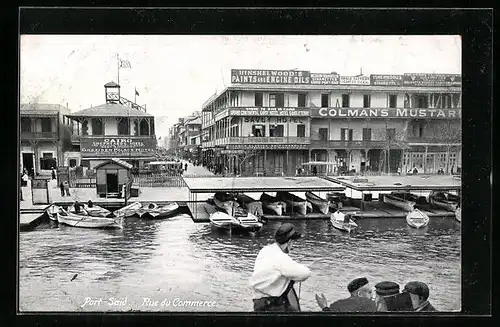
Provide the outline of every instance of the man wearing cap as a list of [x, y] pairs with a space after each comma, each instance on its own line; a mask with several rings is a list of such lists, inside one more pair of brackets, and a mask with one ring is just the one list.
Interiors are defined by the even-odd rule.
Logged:
[[288, 223], [283, 223], [276, 232], [275, 237], [276, 242], [261, 249], [256, 259], [253, 273], [250, 279], [249, 285], [253, 288], [254, 294], [253, 298], [254, 306], [254, 311], [300, 311], [299, 299], [293, 287], [294, 282], [301, 282], [309, 278], [311, 272], [309, 268], [302, 264], [296, 262], [290, 258], [288, 254], [291, 248], [293, 242], [301, 237], [292, 224]]
[[394, 302], [395, 297], [399, 294], [399, 290], [400, 288], [398, 284], [393, 282], [388, 281], [384, 281], [379, 283], [375, 285], [375, 302], [377, 307], [377, 311], [392, 311], [390, 307], [390, 303]]
[[367, 278], [356, 278], [348, 284], [347, 288], [351, 296], [348, 298], [339, 300], [328, 306], [326, 298], [323, 293], [319, 297], [316, 293], [316, 299], [318, 304], [323, 311], [344, 312], [376, 312], [377, 308], [374, 301], [371, 300], [372, 294], [372, 290]]
[[403, 291], [409, 293], [413, 307], [415, 311], [437, 311], [428, 300], [429, 294], [429, 288], [424, 282], [413, 281], [406, 284]]

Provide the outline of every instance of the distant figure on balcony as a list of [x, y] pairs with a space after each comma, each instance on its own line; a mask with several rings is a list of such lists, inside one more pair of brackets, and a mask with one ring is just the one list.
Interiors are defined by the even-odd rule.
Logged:
[[56, 179], [56, 174], [54, 168], [55, 167], [52, 167], [52, 171], [51, 172], [52, 178], [53, 180]]

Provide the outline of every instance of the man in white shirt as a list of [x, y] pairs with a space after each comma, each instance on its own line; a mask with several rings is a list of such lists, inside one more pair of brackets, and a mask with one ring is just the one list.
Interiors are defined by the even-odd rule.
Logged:
[[291, 259], [287, 254], [291, 249], [293, 241], [302, 238], [291, 223], [283, 223], [278, 229], [275, 235], [275, 243], [268, 245], [261, 249], [256, 259], [253, 273], [249, 283], [254, 292], [253, 300], [254, 304], [254, 311], [300, 311], [299, 300], [293, 287], [294, 282], [301, 282], [306, 280], [310, 276], [311, 272], [309, 268]]

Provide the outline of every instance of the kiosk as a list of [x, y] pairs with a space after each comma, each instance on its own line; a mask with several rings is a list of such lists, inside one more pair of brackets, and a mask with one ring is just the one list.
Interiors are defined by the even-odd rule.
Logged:
[[96, 185], [98, 197], [115, 198], [123, 198], [128, 199], [130, 196], [130, 188], [132, 181], [131, 173], [130, 171], [133, 166], [124, 161], [116, 158], [114, 158], [100, 164], [95, 167], [96, 175]]

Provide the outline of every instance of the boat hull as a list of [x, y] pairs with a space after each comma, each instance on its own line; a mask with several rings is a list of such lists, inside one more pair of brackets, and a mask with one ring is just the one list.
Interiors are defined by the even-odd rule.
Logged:
[[267, 209], [268, 212], [281, 216], [286, 212], [286, 203], [282, 201], [277, 200], [276, 198], [269, 195], [265, 193], [264, 192], [261, 196], [260, 201], [262, 202], [263, 208], [263, 209]]
[[416, 203], [412, 201], [404, 200], [393, 195], [388, 194], [384, 194], [383, 201], [385, 203], [395, 206], [404, 210], [410, 212], [413, 210]]
[[176, 215], [180, 209], [177, 203], [170, 203], [156, 210], [148, 211], [144, 214], [142, 216], [143, 218], [154, 219], [162, 219], [171, 217]]
[[317, 209], [320, 213], [324, 214], [328, 214], [328, 213], [330, 209], [330, 202], [324, 199], [323, 199], [316, 195], [310, 192], [305, 193], [307, 201], [312, 204], [313, 207]]
[[54, 204], [47, 208], [45, 212], [47, 213], [47, 215], [51, 221], [53, 221], [57, 222], [57, 214], [60, 210], [61, 208], [58, 206]]
[[214, 196], [213, 200], [216, 206], [220, 209], [224, 210], [226, 213], [231, 214], [233, 210], [233, 208], [239, 207], [239, 206], [238, 202], [232, 200], [228, 201], [221, 201], [215, 197]]
[[211, 226], [221, 230], [226, 230], [228, 231], [239, 226], [238, 222], [235, 218], [224, 212], [217, 211], [217, 212], [212, 213], [209, 217], [210, 222]]
[[[95, 205], [91, 208], [89, 208], [87, 204], [82, 204], [82, 207], [85, 212], [90, 216], [95, 217], [99, 217], [103, 218], [108, 217], [112, 215], [112, 212], [99, 206]], [[69, 213], [76, 214], [75, 209], [73, 204], [72, 206], [68, 208]]]
[[426, 227], [428, 224], [430, 219], [429, 219], [428, 215], [421, 211], [417, 209], [415, 209], [407, 214], [406, 219], [407, 223], [410, 227], [417, 228], [417, 229]]
[[278, 199], [287, 203], [287, 207], [289, 207], [289, 211], [293, 211], [294, 207], [300, 215], [306, 215], [308, 206], [307, 201], [299, 198], [287, 192], [277, 192], [277, 197]]
[[455, 219], [460, 222], [461, 222], [461, 209], [462, 208], [458, 207], [455, 212]]
[[444, 209], [448, 211], [450, 211], [455, 212], [458, 207], [458, 203], [454, 201], [444, 200], [437, 199], [431, 196], [429, 198], [429, 203], [433, 206]]
[[113, 216], [114, 215], [117, 217], [123, 216], [124, 217], [131, 217], [137, 214], [137, 210], [141, 209], [142, 206], [140, 202], [135, 202], [133, 203], [128, 205], [124, 207], [113, 212]]
[[113, 218], [96, 217], [87, 215], [83, 215], [73, 214], [66, 212], [57, 212], [57, 219], [60, 224], [65, 224], [73, 227], [92, 228], [123, 228], [123, 217]]
[[260, 218], [263, 214], [263, 205], [261, 201], [257, 201], [254, 199], [244, 194], [238, 194], [237, 199], [238, 203], [248, 210], [250, 213], [255, 215]]
[[348, 219], [346, 222], [345, 215], [339, 211], [336, 212], [331, 215], [331, 216], [330, 220], [333, 227], [339, 230], [350, 233], [355, 230], [358, 226], [352, 219]]

